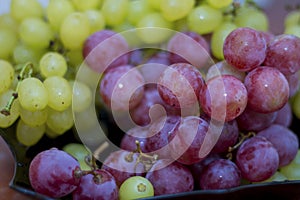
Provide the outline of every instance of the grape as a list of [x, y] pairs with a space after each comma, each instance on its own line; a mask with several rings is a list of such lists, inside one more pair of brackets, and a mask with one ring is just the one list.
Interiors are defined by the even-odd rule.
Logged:
[[62, 23], [65, 18], [69, 15], [75, 11], [74, 7], [71, 1], [67, 0], [50, 0], [46, 9], [46, 15], [50, 25], [55, 31], [59, 31]]
[[300, 166], [300, 150], [298, 150], [296, 155], [292, 162], [287, 165], [280, 168], [280, 172], [285, 176], [286, 176], [288, 180], [299, 180], [300, 176], [299, 170]]
[[207, 81], [207, 85], [203, 89], [199, 97], [201, 107], [205, 113], [215, 120], [222, 121], [230, 121], [242, 114], [246, 107], [248, 98], [247, 96], [247, 92], [246, 88], [242, 82], [234, 76], [230, 75], [221, 75], [223, 76], [218, 76]]
[[300, 92], [298, 91], [295, 95], [293, 99], [294, 99], [292, 105], [293, 114], [299, 119], [300, 119]]
[[[83, 49], [83, 56], [86, 62], [90, 68], [97, 72], [101, 73], [110, 66], [112, 68], [116, 66], [127, 64], [128, 60], [121, 60], [116, 58], [118, 58], [129, 50], [128, 44], [123, 36], [113, 31], [107, 29], [96, 32], [88, 37], [84, 44]], [[111, 65], [113, 61], [118, 61], [119, 62], [114, 62], [114, 65]]]
[[165, 19], [161, 14], [162, 13], [155, 12], [142, 16], [144, 17], [140, 18], [136, 25], [137, 29], [137, 36], [144, 42], [148, 44], [156, 44], [164, 42], [173, 34], [173, 31], [171, 31], [173, 28], [173, 24]]
[[260, 34], [262, 38], [264, 38], [267, 44], [270, 42], [271, 42], [272, 38], [273, 40], [275, 36], [273, 33], [264, 31], [259, 31]]
[[201, 174], [200, 181], [200, 187], [203, 189], [225, 189], [240, 186], [241, 182], [241, 173], [235, 163], [229, 160], [225, 159], [216, 159], [208, 164], [204, 170]]
[[164, 18], [170, 21], [174, 21], [186, 17], [193, 8], [195, 3], [195, 0], [187, 0], [183, 1], [179, 0], [165, 0], [161, 2], [160, 6], [160, 10]]
[[67, 70], [67, 63], [64, 57], [60, 54], [56, 52], [46, 52], [48, 53], [44, 54], [39, 63], [40, 71], [41, 75], [46, 78], [52, 76], [64, 76]]
[[0, 72], [1, 70], [0, 77], [0, 94], [4, 92], [10, 88], [13, 82], [15, 74], [13, 66], [8, 61], [0, 59]]
[[68, 130], [74, 125], [72, 108], [70, 107], [63, 111], [59, 111], [52, 109], [49, 106], [48, 109], [48, 117], [46, 123], [49, 128], [57, 134], [60, 135], [64, 133]]
[[134, 25], [136, 25], [140, 18], [141, 18], [145, 15], [149, 14], [149, 13], [153, 12], [153, 9], [147, 4], [149, 4], [147, 0], [143, 0], [139, 1], [129, 1], [128, 8], [127, 21]]
[[266, 138], [259, 136], [255, 136], [243, 142], [239, 148], [236, 155], [236, 163], [241, 172], [243, 178], [247, 179], [251, 182], [257, 182], [262, 181], [269, 178], [274, 175], [278, 168], [279, 164], [279, 158], [278, 153], [274, 146]]
[[49, 99], [48, 106], [58, 111], [62, 111], [66, 109], [71, 106], [72, 100], [72, 89], [68, 82], [65, 78], [58, 76], [53, 76], [46, 78], [43, 83], [49, 95]]
[[84, 13], [87, 17], [89, 19], [90, 25], [90, 34], [92, 34], [96, 32], [104, 29], [106, 24], [105, 25], [105, 20], [103, 14], [98, 10], [86, 10]]
[[221, 10], [217, 9], [214, 8], [208, 5], [203, 4], [193, 8], [193, 9], [189, 14], [187, 17], [187, 21], [188, 27], [191, 31], [194, 31], [202, 35], [203, 34], [207, 34], [212, 32], [221, 24], [222, 20], [223, 19]]
[[215, 77], [222, 75], [232, 75], [234, 76], [243, 82], [246, 75], [246, 73], [238, 70], [234, 67], [230, 65], [224, 60], [222, 61], [220, 61], [210, 67], [209, 68], [205, 77], [206, 81], [207, 81]]
[[[12, 125], [18, 118], [20, 113], [19, 110], [20, 104], [19, 106], [19, 101], [17, 98], [12, 104], [12, 106], [10, 110], [10, 115], [7, 116], [0, 113], [0, 127], [2, 128], [6, 128]], [[5, 107], [11, 98], [14, 91], [10, 89], [8, 89], [8, 90], [0, 94], [0, 107], [1, 109]]]
[[294, 35], [300, 38], [300, 26], [298, 25], [295, 25], [287, 27], [284, 31], [284, 34], [287, 34]]
[[285, 166], [286, 165], [290, 163], [295, 157], [297, 153], [299, 146], [297, 135], [289, 129], [283, 126], [275, 124], [274, 124], [269, 127], [257, 133], [258, 136], [260, 136], [264, 137], [270, 141], [273, 144], [277, 151], [279, 156], [279, 167]]
[[124, 150], [131, 151], [133, 151], [137, 149], [136, 141], [139, 141], [140, 148], [142, 152], [146, 153], [147, 152], [145, 146], [147, 139], [148, 131], [149, 133], [148, 126], [134, 126], [127, 131], [122, 138], [120, 145], [120, 148]]
[[77, 10], [82, 11], [90, 10], [94, 9], [98, 9], [99, 8], [102, 1], [96, 0], [88, 0], [84, 1], [78, 0], [72, 0], [72, 2]]
[[264, 65], [277, 68], [278, 69], [284, 74], [286, 75], [290, 75], [300, 70], [300, 57], [296, 56], [295, 56], [300, 50], [300, 38], [297, 37], [293, 35], [283, 34], [279, 35], [277, 35], [272, 41], [268, 43]]
[[232, 0], [222, 0], [224, 1], [216, 0], [207, 0], [207, 3], [211, 6], [218, 9], [227, 7], [228, 6], [234, 1]]
[[77, 188], [72, 194], [73, 200], [80, 200], [84, 199], [89, 200], [97, 199], [110, 200], [118, 200], [119, 189], [117, 185], [116, 184], [115, 178], [108, 172], [104, 170], [98, 169], [94, 171], [93, 170], [93, 174], [88, 174], [84, 176], [80, 179], [80, 183]]
[[288, 101], [281, 109], [277, 111], [277, 116], [274, 122], [275, 124], [279, 124], [285, 127], [290, 127], [291, 124], [293, 119], [293, 115], [291, 105]]
[[81, 63], [82, 65], [84, 58], [83, 60], [82, 50], [71, 50], [66, 53], [66, 58], [67, 56], [68, 60], [69, 67], [75, 67], [75, 68], [79, 66], [81, 66]]
[[276, 181], [280, 182], [288, 180], [287, 179], [287, 177], [280, 172], [278, 171], [276, 171], [274, 175], [267, 179], [263, 181], [259, 182], [260, 183], [274, 182]]
[[162, 0], [146, 0], [150, 7], [154, 9], [159, 11], [160, 9], [160, 5], [161, 7]]
[[225, 39], [229, 34], [231, 32], [238, 27], [233, 23], [231, 22], [223, 22], [220, 26], [215, 29], [212, 35], [211, 42], [211, 50], [213, 55], [218, 59], [223, 60], [224, 58], [223, 50], [223, 46]]
[[266, 53], [267, 45], [265, 40], [261, 36], [259, 32], [251, 28], [245, 27], [241, 27], [243, 28], [238, 28], [232, 31], [226, 38], [224, 42], [223, 48], [223, 52], [225, 60], [231, 65], [242, 71], [249, 71], [257, 67], [263, 63], [266, 57]]
[[176, 63], [171, 65], [166, 69], [162, 73], [158, 81], [158, 91], [161, 97], [165, 103], [172, 106], [176, 108], [188, 108], [192, 106], [198, 102], [198, 96], [200, 91], [204, 84], [204, 81], [200, 72], [192, 65], [185, 63]]
[[33, 112], [34, 111], [45, 109], [48, 104], [48, 93], [46, 88], [39, 78], [31, 77], [25, 79], [20, 83], [18, 91], [18, 98], [21, 106], [25, 109]]
[[128, 13], [128, 7], [129, 1], [127, 0], [104, 0], [101, 10], [104, 16], [106, 24], [109, 26], [115, 26], [119, 25], [125, 21], [127, 13]]
[[300, 86], [300, 71], [297, 71], [296, 73], [289, 75], [284, 76], [286, 77], [289, 84], [289, 89], [290, 93], [289, 95], [290, 97], [294, 96], [297, 91], [299, 90]]
[[20, 22], [25, 19], [31, 17], [37, 17], [41, 18], [43, 15], [43, 9], [40, 3], [36, 0], [12, 0], [10, 6], [10, 12], [13, 18], [19, 22]]
[[50, 46], [50, 42], [54, 39], [54, 35], [49, 24], [44, 21], [40, 18], [27, 18], [22, 21], [19, 28], [19, 32], [21, 41], [25, 44], [33, 48], [44, 49]]
[[34, 190], [39, 193], [55, 198], [59, 198], [67, 195], [74, 191], [77, 187], [79, 185], [80, 179], [76, 178], [74, 174], [79, 168], [79, 163], [70, 155], [63, 151], [59, 150], [56, 148], [50, 148], [52, 149], [42, 151], [35, 156], [31, 162], [29, 168], [29, 177], [30, 183]]
[[91, 90], [85, 83], [77, 81], [70, 81], [71, 88], [73, 88], [73, 92], [72, 105], [74, 111], [77, 112], [81, 112], [85, 110], [91, 105], [92, 101], [92, 92]]
[[18, 24], [16, 20], [11, 16], [11, 13], [2, 13], [0, 16], [0, 29], [8, 29], [14, 32], [15, 33], [19, 32], [18, 31]]
[[212, 150], [213, 153], [223, 153], [228, 151], [228, 148], [234, 146], [238, 140], [239, 134], [239, 128], [237, 123], [235, 119], [231, 121], [225, 123], [219, 138]]
[[261, 66], [248, 73], [245, 79], [244, 83], [247, 89], [248, 93], [248, 102], [247, 106], [254, 111], [264, 113], [268, 113], [273, 112], [278, 110], [284, 106], [288, 100], [289, 96], [289, 86], [287, 81], [284, 75], [278, 70], [276, 68], [264, 66]]
[[15, 32], [12, 31], [14, 30], [5, 29], [1, 29], [0, 27], [0, 45], [6, 48], [1, 48], [0, 51], [0, 59], [6, 59], [10, 58], [10, 57], [13, 53], [13, 51], [17, 44], [17, 36]]
[[60, 29], [59, 35], [62, 42], [65, 48], [73, 50], [80, 49], [82, 48], [85, 41], [88, 37], [90, 33], [90, 23], [88, 17], [83, 13], [78, 12], [74, 12], [65, 17], [65, 18], [62, 23]]
[[38, 66], [39, 61], [45, 52], [43, 50], [39, 49], [34, 49], [30, 47], [23, 44], [18, 44], [15, 48], [13, 52], [13, 58], [15, 62], [19, 64], [23, 64], [29, 62], [33, 63], [34, 67], [34, 70], [38, 72], [39, 71]]
[[22, 107], [21, 106], [19, 110], [20, 112], [20, 116], [22, 120], [23, 121], [27, 124], [31, 126], [39, 126], [45, 123], [47, 119], [48, 115], [48, 111], [47, 108], [45, 108], [41, 110], [33, 111], [34, 112], [25, 109]]
[[210, 52], [209, 45], [205, 38], [198, 34], [194, 32], [190, 31], [188, 31], [181, 33], [177, 33], [168, 41], [167, 48], [170, 53], [170, 62], [174, 64], [175, 63], [179, 63], [183, 62], [192, 64], [193, 65], [199, 69], [203, 68], [208, 61], [210, 55], [209, 52]]
[[113, 110], [121, 110], [125, 111], [136, 106], [142, 100], [144, 92], [144, 80], [140, 72], [135, 68], [129, 65], [125, 65], [115, 68], [111, 69], [106, 72], [100, 83], [100, 95], [102, 96], [104, 103], [108, 106]]
[[168, 194], [173, 194], [183, 192], [189, 192], [193, 190], [194, 186], [194, 182], [193, 177], [191, 173], [188, 168], [181, 164], [177, 162], [172, 162], [172, 160], [165, 159], [161, 159], [157, 161], [147, 173], [145, 178], [147, 178], [152, 184], [154, 188], [154, 192], [155, 196], [163, 195]]
[[120, 193], [119, 199], [122, 200], [129, 200], [139, 198], [151, 197], [154, 196], [154, 191], [153, 186], [149, 180], [143, 177], [139, 176], [134, 176], [125, 180], [120, 187], [119, 195]]
[[40, 125], [36, 126], [31, 126], [27, 124], [25, 124], [23, 120], [19, 119], [17, 124], [16, 133], [17, 140], [22, 144], [26, 146], [32, 146], [36, 144], [43, 136], [45, 132], [46, 127], [45, 124]]
[[296, 24], [299, 24], [300, 16], [300, 12], [295, 10], [296, 11], [292, 11], [287, 14], [284, 19], [284, 22], [285, 28], [289, 27]]
[[77, 143], [69, 143], [64, 146], [63, 146], [62, 150], [66, 152], [75, 157], [78, 161], [80, 165], [80, 169], [83, 170], [90, 170], [91, 168], [88, 164], [87, 166], [86, 160], [85, 162], [86, 157], [90, 155], [91, 154], [89, 150], [83, 144]]
[[243, 131], [254, 131], [256, 132], [264, 129], [268, 127], [273, 123], [275, 122], [278, 113], [276, 111], [268, 113], [260, 113], [255, 111], [248, 107], [247, 106], [243, 113], [239, 116], [237, 118], [238, 125], [240, 130]]
[[124, 181], [130, 177], [138, 175], [142, 175], [145, 171], [144, 166], [143, 164], [137, 161], [138, 155], [137, 153], [132, 154], [128, 151], [122, 150], [116, 150], [118, 151], [111, 152], [109, 156], [103, 161], [103, 164], [101, 168], [107, 171], [113, 175], [115, 177], [117, 185], [120, 186]]

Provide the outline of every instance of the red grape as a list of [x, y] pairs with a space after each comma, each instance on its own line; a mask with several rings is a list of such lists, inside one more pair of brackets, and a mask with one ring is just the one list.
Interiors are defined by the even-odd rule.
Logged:
[[277, 116], [274, 122], [274, 124], [279, 124], [283, 126], [288, 127], [291, 125], [293, 119], [293, 115], [291, 106], [289, 102], [287, 102], [284, 107], [283, 107], [279, 110], [277, 112]]
[[141, 147], [142, 152], [146, 152], [145, 146], [149, 129], [148, 131], [149, 127], [147, 126], [135, 126], [133, 127], [127, 131], [126, 132], [123, 137], [120, 144], [120, 148], [129, 151], [133, 151], [137, 149], [136, 141], [139, 141], [140, 149]]

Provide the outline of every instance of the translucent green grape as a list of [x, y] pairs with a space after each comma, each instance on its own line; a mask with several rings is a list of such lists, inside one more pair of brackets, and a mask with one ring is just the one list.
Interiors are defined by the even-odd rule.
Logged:
[[29, 17], [35, 17], [42, 18], [43, 14], [43, 9], [41, 5], [38, 0], [11, 0], [10, 9], [11, 14], [13, 18], [19, 22]]
[[92, 94], [91, 90], [87, 85], [83, 83], [78, 81], [74, 82], [75, 81], [70, 81], [70, 84], [73, 89], [73, 100], [72, 98], [73, 106], [73, 110], [77, 112], [80, 112], [85, 110], [91, 105], [92, 101]]
[[16, 20], [11, 16], [11, 13], [7, 13], [0, 15], [0, 29], [9, 29], [16, 33], [18, 33], [18, 24]]
[[185, 1], [179, 0], [165, 0], [161, 2], [160, 9], [162, 14], [164, 18], [170, 21], [174, 21], [183, 18], [188, 15], [189, 12], [193, 9], [195, 2], [195, 0], [183, 0]]
[[102, 0], [83, 0], [85, 1], [81, 0], [72, 0], [73, 3], [76, 9], [80, 11], [83, 11], [95, 9], [99, 9], [102, 2]]
[[67, 63], [63, 55], [60, 54], [56, 52], [46, 52], [48, 53], [44, 54], [39, 63], [40, 71], [43, 77], [58, 76], [64, 76], [67, 71]]
[[104, 0], [101, 10], [104, 16], [106, 24], [110, 26], [114, 26], [122, 24], [125, 20], [128, 12], [128, 8], [129, 0]]
[[66, 145], [65, 145], [62, 150], [70, 154], [75, 157], [78, 161], [82, 170], [89, 170], [92, 168], [85, 162], [86, 156], [92, 155], [91, 154], [91, 153], [83, 144], [75, 143], [70, 143]]
[[97, 10], [88, 10], [83, 13], [87, 16], [87, 17], [90, 23], [90, 34], [95, 33], [93, 32], [99, 31], [105, 28], [105, 20], [103, 15], [101, 11]]
[[299, 25], [300, 27], [300, 12], [299, 10], [297, 11], [293, 11], [288, 13], [285, 18], [284, 20], [284, 24], [285, 28], [290, 27], [288, 26]]
[[144, 0], [139, 0], [137, 1], [129, 1], [128, 11], [127, 20], [129, 22], [134, 25], [136, 25], [139, 20], [140, 19], [145, 15], [149, 14], [149, 13], [153, 12], [153, 10], [149, 5], [148, 1]]
[[58, 135], [60, 135], [64, 133], [72, 127], [74, 123], [73, 119], [73, 115], [72, 108], [70, 107], [67, 109], [63, 111], [57, 111], [52, 109], [48, 107], [48, 117], [46, 123], [46, 124], [50, 129], [51, 130]]
[[0, 52], [0, 59], [8, 59], [13, 55], [13, 51], [17, 44], [18, 38], [17, 39], [17, 35], [14, 31], [7, 28], [2, 28], [4, 29], [0, 29], [0, 47], [1, 45]]
[[41, 139], [45, 132], [45, 124], [44, 124], [37, 126], [31, 126], [25, 123], [24, 122], [22, 119], [19, 119], [17, 126], [16, 132], [17, 140], [22, 144], [26, 146], [32, 146], [39, 142], [40, 138]]
[[4, 92], [9, 89], [13, 82], [14, 78], [14, 74], [15, 74], [13, 66], [8, 61], [0, 59], [0, 90], [0, 94]]
[[31, 126], [39, 126], [45, 123], [47, 119], [47, 108], [41, 110], [33, 111], [35, 112], [29, 111], [21, 107], [20, 108], [20, 117], [24, 123], [25, 123]]
[[209, 5], [213, 7], [218, 9], [227, 7], [228, 6], [234, 1], [232, 0], [206, 0]]

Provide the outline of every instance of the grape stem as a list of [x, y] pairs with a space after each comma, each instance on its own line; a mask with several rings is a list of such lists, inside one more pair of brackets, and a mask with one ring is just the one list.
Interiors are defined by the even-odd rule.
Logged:
[[32, 76], [33, 70], [33, 63], [29, 62], [27, 63], [25, 63], [20, 72], [17, 78], [18, 78], [18, 82], [15, 90], [12, 94], [11, 98], [10, 99], [6, 105], [0, 112], [2, 114], [6, 116], [8, 116], [10, 115], [10, 111], [13, 103], [18, 97], [18, 91], [20, 83], [25, 79]]

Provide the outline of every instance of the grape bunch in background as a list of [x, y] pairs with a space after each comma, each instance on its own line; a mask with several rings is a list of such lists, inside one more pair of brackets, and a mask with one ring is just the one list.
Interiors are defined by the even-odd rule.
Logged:
[[[44, 9], [37, 0], [12, 0], [9, 14], [0, 15], [0, 46], [5, 47], [0, 49], [0, 127], [4, 129], [14, 127], [19, 144], [30, 147], [38, 143], [42, 137], [56, 138], [74, 128], [74, 113], [85, 112], [92, 104], [94, 96], [90, 84], [76, 78], [82, 64], [101, 77], [96, 93], [96, 106], [106, 110], [110, 114], [119, 114], [117, 120], [131, 119], [135, 125], [126, 130], [124, 134], [110, 133], [121, 139], [118, 151], [111, 152], [101, 164], [97, 163], [93, 153], [81, 144], [71, 144], [60, 150], [55, 147], [41, 152], [31, 160], [29, 171], [30, 184], [36, 192], [55, 198], [70, 196], [74, 199], [129, 199], [209, 189], [224, 189], [241, 186], [243, 179], [250, 184], [264, 181], [299, 180], [298, 169], [299, 145], [297, 135], [290, 127], [294, 116], [300, 119], [300, 58], [298, 54], [300, 50], [300, 11], [295, 9], [286, 16], [284, 33], [277, 35], [270, 33], [267, 15], [250, 0], [241, 5], [238, 1], [200, 0], [51, 0]], [[139, 48], [152, 45], [159, 48]], [[89, 123], [88, 115], [83, 123]]]

